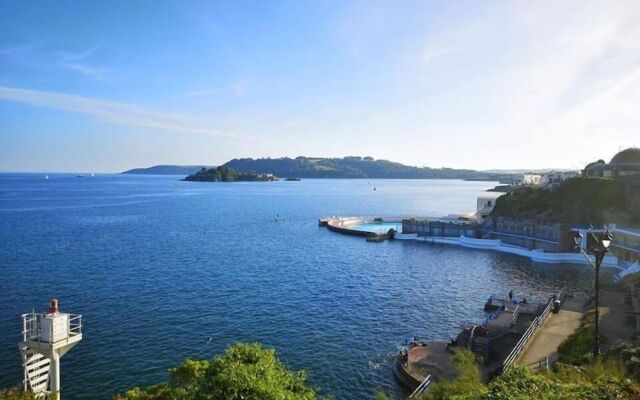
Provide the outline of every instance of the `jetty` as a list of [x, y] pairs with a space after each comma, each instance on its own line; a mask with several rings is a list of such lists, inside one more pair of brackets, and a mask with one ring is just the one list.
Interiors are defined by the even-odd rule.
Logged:
[[459, 347], [468, 349], [475, 354], [480, 372], [487, 380], [506, 371], [527, 347], [531, 339], [553, 310], [558, 294], [543, 301], [527, 302], [523, 300], [504, 299], [493, 294], [487, 301], [486, 308], [491, 310], [480, 323], [470, 324], [461, 330], [454, 340], [447, 341], [436, 341], [424, 342], [414, 339], [398, 353], [394, 367], [394, 374], [400, 383], [413, 392], [421, 393], [427, 391], [431, 383], [440, 379], [454, 379], [456, 375], [456, 368], [453, 362], [454, 349]]

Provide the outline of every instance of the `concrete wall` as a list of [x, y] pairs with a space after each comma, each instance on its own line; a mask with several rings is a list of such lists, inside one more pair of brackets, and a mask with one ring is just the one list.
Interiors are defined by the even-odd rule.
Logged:
[[512, 245], [532, 250], [537, 248], [546, 252], [573, 252], [573, 243], [571, 227], [567, 224], [539, 223], [532, 220], [527, 220], [523, 221], [499, 217], [494, 223], [491, 235], [491, 238], [501, 240], [503, 244]]
[[471, 222], [462, 222], [454, 221], [448, 222], [437, 220], [428, 220], [402, 219], [402, 234], [416, 234], [419, 236], [442, 237], [457, 237], [464, 236], [473, 238], [477, 236], [478, 228], [478, 224]]

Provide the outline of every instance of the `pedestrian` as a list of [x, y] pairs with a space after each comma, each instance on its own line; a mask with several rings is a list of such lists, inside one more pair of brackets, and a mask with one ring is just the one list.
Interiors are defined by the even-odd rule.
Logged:
[[509, 300], [512, 301], [513, 301], [513, 292], [511, 289], [508, 295], [509, 296]]

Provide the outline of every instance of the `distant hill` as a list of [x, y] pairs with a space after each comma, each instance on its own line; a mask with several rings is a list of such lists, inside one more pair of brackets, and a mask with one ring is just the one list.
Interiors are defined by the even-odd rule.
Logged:
[[189, 175], [195, 173], [199, 171], [203, 168], [211, 168], [208, 166], [189, 166], [167, 165], [158, 165], [147, 168], [137, 168], [122, 172], [122, 174], [137, 174], [160, 175]]
[[274, 159], [270, 158], [254, 159], [250, 158], [234, 159], [223, 165], [239, 171], [258, 173], [264, 174], [268, 172], [281, 177], [294, 178], [338, 178], [403, 179], [455, 179], [478, 180], [511, 182], [518, 179], [516, 175], [504, 173], [492, 173], [463, 169], [418, 167], [405, 165], [400, 163], [383, 160], [376, 160], [371, 157], [360, 157], [355, 156], [340, 158], [312, 158], [308, 157], [286, 158], [280, 158]]

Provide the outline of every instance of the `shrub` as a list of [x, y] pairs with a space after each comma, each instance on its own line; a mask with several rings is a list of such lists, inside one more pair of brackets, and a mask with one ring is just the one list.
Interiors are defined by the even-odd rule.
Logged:
[[458, 347], [454, 349], [453, 361], [457, 372], [457, 378], [454, 380], [439, 380], [433, 383], [427, 393], [423, 395], [420, 399], [427, 400], [442, 400], [459, 398], [463, 398], [468, 395], [481, 393], [487, 389], [482, 381], [476, 362], [475, 356], [472, 352], [465, 348]]
[[305, 385], [306, 374], [302, 371], [292, 372], [277, 358], [274, 350], [262, 348], [260, 344], [253, 344], [237, 344], [226, 349], [224, 355], [216, 356], [212, 361], [203, 361], [185, 360], [177, 367], [170, 370], [170, 380], [145, 389], [133, 388], [123, 395], [117, 394], [114, 399], [125, 400], [225, 400], [244, 399], [267, 400], [275, 399], [290, 400], [316, 400], [316, 390]]

